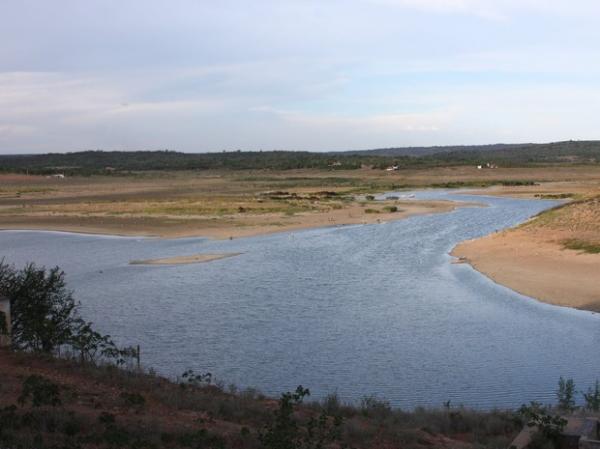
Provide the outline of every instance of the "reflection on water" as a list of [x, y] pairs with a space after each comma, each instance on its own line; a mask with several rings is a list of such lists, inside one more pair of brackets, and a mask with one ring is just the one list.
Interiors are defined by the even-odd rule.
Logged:
[[[308, 386], [316, 397], [336, 391], [341, 398], [355, 401], [366, 395], [377, 395], [397, 406], [439, 405], [446, 400], [480, 407], [515, 406], [531, 400], [552, 401], [558, 376], [572, 376], [582, 390], [592, 383], [598, 374], [597, 348], [600, 342], [600, 321], [595, 314], [541, 304], [494, 283], [464, 264], [452, 265], [447, 253], [456, 243], [516, 224], [555, 203], [550, 202], [471, 196], [432, 191], [416, 193], [417, 198], [442, 198], [486, 202], [489, 208], [462, 208], [450, 213], [415, 217], [385, 224], [318, 229], [228, 241], [200, 239], [161, 240], [34, 232], [0, 232], [1, 256], [20, 265], [27, 261], [62, 266], [83, 307], [83, 315], [123, 344], [141, 344], [143, 361], [163, 374], [176, 375], [189, 368], [211, 372], [227, 383], [256, 387], [272, 395], [301, 385]], [[128, 265], [133, 260], [201, 253], [244, 253], [238, 257], [203, 264], [164, 266]]]

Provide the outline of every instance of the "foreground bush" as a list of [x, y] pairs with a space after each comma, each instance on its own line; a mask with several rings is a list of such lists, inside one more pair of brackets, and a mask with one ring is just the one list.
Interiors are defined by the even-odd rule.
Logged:
[[82, 362], [96, 362], [99, 358], [110, 359], [119, 364], [123, 364], [128, 359], [137, 355], [132, 348], [118, 348], [108, 335], [102, 335], [93, 329], [93, 324], [82, 319], [78, 312], [79, 305], [74, 299], [71, 291], [66, 288], [65, 273], [57, 267], [49, 269], [30, 263], [20, 270], [0, 261], [0, 292], [11, 300], [12, 345], [14, 349], [56, 355], [62, 350], [78, 356]]

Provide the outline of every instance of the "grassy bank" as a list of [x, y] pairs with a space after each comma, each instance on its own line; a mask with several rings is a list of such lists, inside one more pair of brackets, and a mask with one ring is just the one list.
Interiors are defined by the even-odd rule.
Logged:
[[[437, 447], [458, 448], [480, 447], [505, 448], [523, 424], [515, 413], [498, 411], [478, 411], [457, 407], [404, 411], [391, 408], [386, 402], [366, 397], [359, 406], [343, 405], [335, 395], [320, 402], [310, 402], [310, 396], [299, 397], [293, 393], [278, 400], [265, 397], [255, 390], [238, 391], [233, 385], [227, 388], [207, 382], [206, 378], [190, 373], [175, 383], [153, 373], [102, 366], [21, 353], [13, 353], [0, 350], [0, 370], [3, 374], [0, 399], [0, 446], [5, 447], [55, 447], [208, 448], [345, 447], [368, 448], [394, 447], [413, 448]], [[34, 406], [34, 393], [20, 402], [26, 384], [32, 375], [39, 376], [48, 384], [56, 385], [58, 402], [52, 405], [47, 401]]]

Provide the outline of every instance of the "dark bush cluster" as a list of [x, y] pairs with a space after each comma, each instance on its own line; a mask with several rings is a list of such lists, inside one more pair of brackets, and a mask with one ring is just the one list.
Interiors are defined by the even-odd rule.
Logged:
[[109, 335], [103, 335], [93, 329], [93, 323], [85, 321], [78, 313], [79, 304], [73, 299], [72, 292], [66, 288], [65, 273], [57, 267], [48, 270], [31, 263], [19, 270], [0, 261], [0, 292], [10, 299], [12, 331], [11, 335], [13, 348], [18, 350], [58, 355], [65, 352], [79, 358], [81, 362], [95, 363], [100, 359], [111, 360], [118, 364], [122, 364], [138, 355], [134, 348], [118, 348]]

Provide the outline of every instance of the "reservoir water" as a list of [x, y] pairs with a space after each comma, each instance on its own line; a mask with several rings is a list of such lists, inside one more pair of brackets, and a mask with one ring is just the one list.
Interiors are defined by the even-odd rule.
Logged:
[[[11, 231], [0, 232], [0, 257], [19, 266], [29, 261], [48, 266], [59, 265], [67, 274], [67, 281], [82, 305], [82, 315], [120, 343], [141, 346], [143, 363], [164, 375], [175, 376], [190, 368], [198, 372], [210, 371], [217, 379], [276, 395], [302, 384], [318, 398], [335, 391], [344, 400], [355, 402], [370, 394], [390, 401], [393, 406], [409, 408], [419, 405], [439, 406], [445, 401], [483, 408], [516, 406], [532, 400], [553, 402], [558, 376], [573, 377], [579, 390], [586, 390], [600, 375], [600, 317], [592, 313], [546, 305], [499, 286], [465, 264], [452, 264], [448, 253], [459, 241], [485, 235], [518, 223], [551, 206], [555, 202], [472, 196], [455, 192], [431, 191], [415, 193], [417, 197], [482, 202], [488, 206], [461, 208], [449, 213], [422, 216], [381, 224], [326, 228], [225, 241], [194, 238], [169, 240], [96, 236], [49, 232]], [[202, 264], [171, 266], [129, 265], [130, 260], [205, 253], [238, 252], [242, 255]]]

